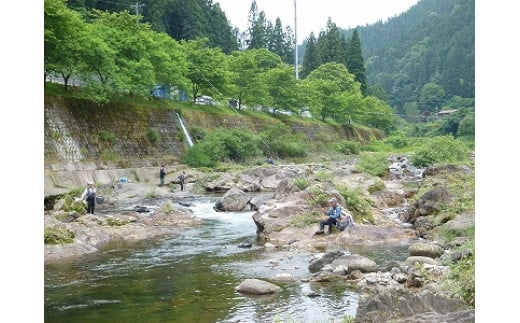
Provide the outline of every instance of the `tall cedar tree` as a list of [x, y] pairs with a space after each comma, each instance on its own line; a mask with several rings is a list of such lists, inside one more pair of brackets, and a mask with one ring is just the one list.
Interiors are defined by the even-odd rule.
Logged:
[[258, 9], [256, 1], [253, 1], [251, 5], [249, 16], [249, 24], [248, 31], [249, 35], [248, 44], [248, 49], [254, 49], [267, 48], [267, 24], [264, 11], [258, 12]]
[[344, 59], [345, 55], [344, 50], [341, 45], [339, 30], [335, 23], [334, 24], [329, 16], [327, 23], [325, 31], [321, 31], [319, 36], [317, 45], [319, 50], [321, 64], [327, 63], [329, 62], [344, 63]]
[[304, 78], [310, 74], [310, 73], [321, 65], [320, 58], [317, 45], [317, 41], [313, 32], [311, 32], [307, 40], [306, 48], [303, 62], [302, 67], [302, 77]]
[[349, 44], [347, 51], [347, 68], [349, 72], [355, 75], [356, 79], [361, 85], [361, 91], [364, 96], [366, 96], [367, 90], [367, 83], [365, 70], [364, 61], [361, 48], [361, 44], [358, 33], [355, 29], [350, 39]]

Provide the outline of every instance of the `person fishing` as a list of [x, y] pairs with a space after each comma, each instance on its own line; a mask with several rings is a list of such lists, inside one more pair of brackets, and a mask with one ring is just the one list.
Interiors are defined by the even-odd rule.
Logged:
[[338, 206], [336, 198], [331, 198], [329, 201], [331, 208], [325, 213], [329, 216], [328, 217], [327, 219], [320, 222], [320, 229], [314, 234], [323, 234], [324, 232], [324, 226], [327, 225], [329, 226], [328, 231], [329, 234], [333, 233], [332, 232], [332, 227], [336, 225], [337, 225], [337, 221], [339, 221], [341, 214], [341, 207]]
[[179, 174], [177, 178], [178, 178], [180, 186], [180, 190], [183, 191], [184, 191], [184, 187], [185, 183], [186, 175], [185, 171], [181, 171], [181, 173]]
[[87, 214], [94, 214], [95, 205], [96, 201], [96, 189], [94, 186], [93, 182], [89, 182], [88, 181], [87, 186], [82, 194], [81, 198], [87, 201]]

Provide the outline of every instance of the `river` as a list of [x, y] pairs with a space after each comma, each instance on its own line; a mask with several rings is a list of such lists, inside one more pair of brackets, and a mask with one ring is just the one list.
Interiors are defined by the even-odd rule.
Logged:
[[341, 283], [312, 283], [306, 282], [278, 283], [284, 290], [279, 294], [267, 296], [254, 296], [238, 294], [234, 288], [245, 278], [271, 279], [278, 273], [292, 273], [297, 279], [308, 277], [308, 264], [312, 254], [296, 254], [285, 250], [269, 251], [254, 242], [252, 248], [238, 248], [239, 243], [247, 239], [256, 240], [256, 227], [251, 217], [254, 212], [216, 212], [212, 209], [216, 199], [209, 197], [192, 200], [190, 208], [194, 215], [204, 220], [199, 227], [186, 230], [181, 236], [165, 236], [135, 243], [114, 242], [104, 246], [100, 252], [79, 259], [67, 260], [45, 265], [44, 308], [45, 322], [285, 322], [339, 322], [346, 317], [355, 317], [359, 296]]

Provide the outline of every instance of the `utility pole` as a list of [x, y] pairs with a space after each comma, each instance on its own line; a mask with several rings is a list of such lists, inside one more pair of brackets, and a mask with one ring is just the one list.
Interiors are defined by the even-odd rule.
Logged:
[[297, 34], [297, 13], [296, 0], [294, 0], [294, 18], [295, 42], [295, 79], [297, 80], [299, 79], [298, 70], [298, 53]]
[[135, 10], [135, 12], [136, 16], [140, 14], [139, 13], [140, 8], [145, 6], [145, 4], [140, 4], [139, 1], [135, 1], [137, 2], [133, 5], [130, 5], [131, 8]]

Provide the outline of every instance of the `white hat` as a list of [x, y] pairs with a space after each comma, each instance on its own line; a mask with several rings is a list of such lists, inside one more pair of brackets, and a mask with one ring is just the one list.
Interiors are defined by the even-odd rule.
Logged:
[[335, 199], [334, 197], [330, 199], [329, 202], [337, 202], [336, 197]]
[[88, 180], [87, 185], [93, 185], [93, 182], [89, 181]]

